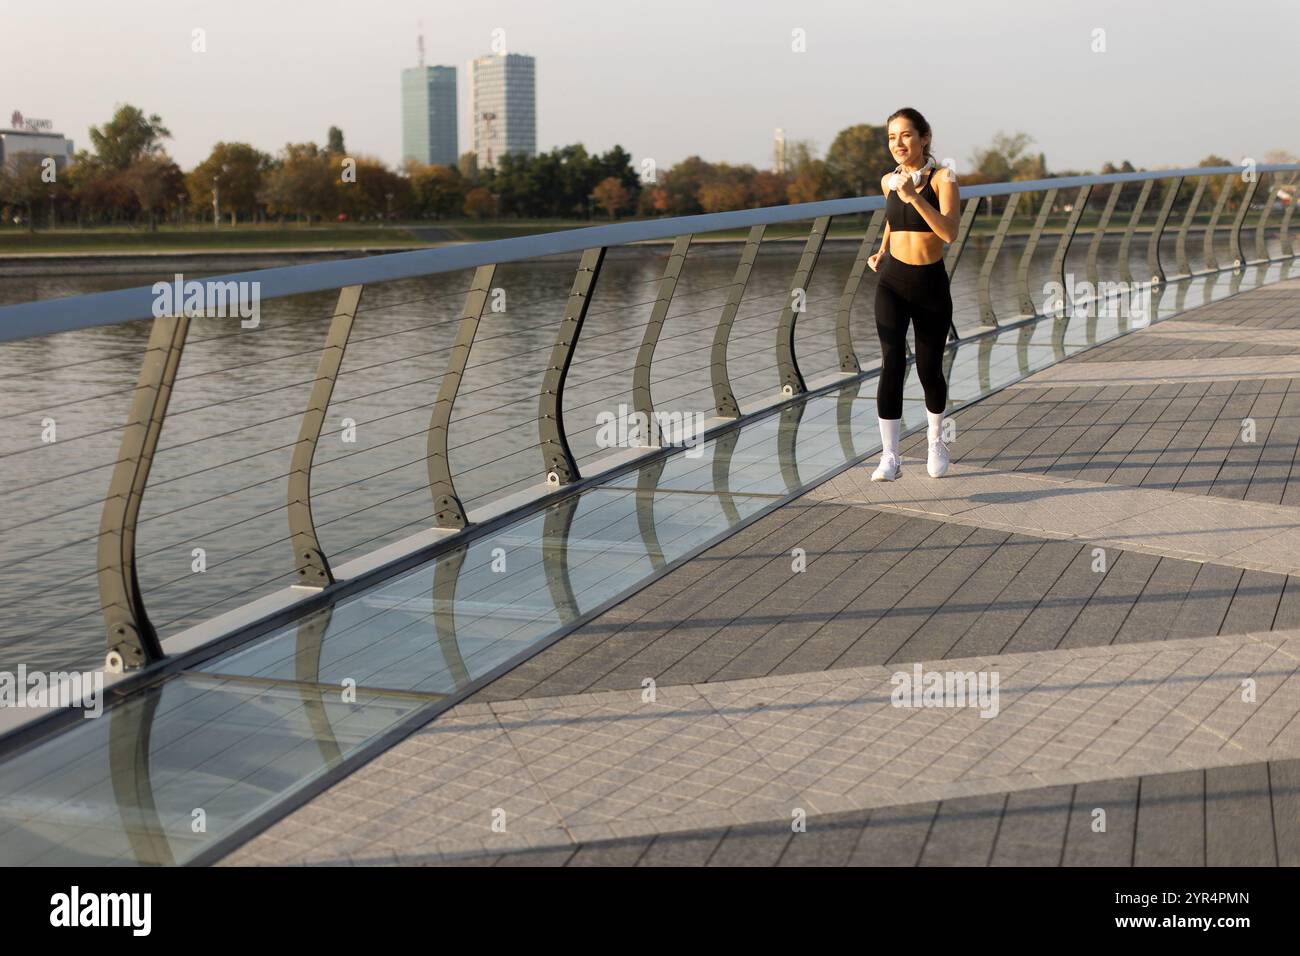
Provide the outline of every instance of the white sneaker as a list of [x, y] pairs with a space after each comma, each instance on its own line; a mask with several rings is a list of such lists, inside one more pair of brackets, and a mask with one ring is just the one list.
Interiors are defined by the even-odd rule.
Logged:
[[889, 453], [883, 455], [879, 464], [870, 477], [872, 481], [894, 481], [901, 475], [901, 464], [897, 456]]
[[950, 456], [945, 444], [941, 439], [930, 443], [927, 465], [928, 474], [933, 478], [942, 477], [948, 469], [950, 462]]

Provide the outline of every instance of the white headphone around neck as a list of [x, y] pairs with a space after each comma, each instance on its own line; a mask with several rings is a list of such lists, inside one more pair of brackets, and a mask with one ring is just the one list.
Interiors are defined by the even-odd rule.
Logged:
[[[927, 170], [935, 166], [934, 159], [928, 157], [926, 163], [919, 169], [910, 173], [914, 186], [919, 186], [922, 178]], [[888, 186], [891, 191], [897, 189], [902, 185], [903, 179], [906, 174], [901, 171], [901, 165], [897, 167], [888, 182]]]

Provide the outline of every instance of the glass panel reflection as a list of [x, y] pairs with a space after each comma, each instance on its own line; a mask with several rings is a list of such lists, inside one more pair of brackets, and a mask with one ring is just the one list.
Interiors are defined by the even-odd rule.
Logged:
[[348, 703], [338, 688], [266, 685], [196, 677], [177, 677], [121, 701], [103, 712], [0, 763], [0, 865], [182, 864], [315, 779], [430, 701], [361, 691]]
[[350, 679], [363, 688], [452, 694], [525, 651], [581, 615], [634, 588], [647, 577], [772, 503], [770, 498], [722, 494], [693, 494], [596, 488], [553, 505], [544, 512], [512, 524], [317, 615], [315, 633], [303, 634], [297, 625], [204, 664], [202, 671], [283, 680], [307, 680], [335, 687]]

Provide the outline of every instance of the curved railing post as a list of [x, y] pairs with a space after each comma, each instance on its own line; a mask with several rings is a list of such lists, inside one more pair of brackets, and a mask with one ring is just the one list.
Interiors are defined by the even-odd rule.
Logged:
[[1292, 185], [1292, 197], [1283, 216], [1280, 228], [1280, 252], [1282, 258], [1289, 258], [1295, 255], [1293, 244], [1289, 232], [1290, 223], [1297, 204], [1297, 200], [1300, 200], [1300, 190]]
[[945, 254], [945, 268], [950, 278], [954, 273], [962, 253], [981, 202], [981, 198], [975, 197], [965, 201], [957, 233]]
[[548, 485], [562, 485], [572, 483], [581, 477], [568, 442], [562, 419], [563, 391], [566, 377], [606, 251], [604, 246], [586, 250], [581, 257], [544, 377], [539, 401], [538, 424], [540, 441]]
[[[958, 230], [944, 257], [945, 270], [950, 279], [955, 271], [980, 204], [979, 197], [966, 200], [959, 223]], [[951, 317], [948, 331], [950, 340], [960, 340], [955, 324], [955, 316]]]
[[1199, 175], [1196, 179], [1196, 186], [1184, 216], [1176, 238], [1176, 258], [1180, 275], [1189, 276], [1192, 272], [1186, 246], [1186, 242], [1189, 231], [1206, 189], [1208, 177]]
[[[795, 345], [795, 330], [797, 315], [807, 309], [809, 283], [831, 223], [831, 217], [823, 216], [814, 220], [793, 277], [788, 295], [778, 323], [776, 343], [776, 363], [782, 395], [789, 396], [805, 392], [806, 388], [803, 377], [798, 367]], [[801, 304], [803, 308], [796, 308], [796, 302]]]
[[[1272, 179], [1269, 187], [1263, 190], [1265, 201], [1258, 221], [1255, 228], [1255, 262], [1266, 262], [1270, 260], [1267, 249], [1266, 230], [1266, 225], [1271, 213], [1273, 205], [1273, 196]], [[1261, 173], [1260, 177], [1273, 175], [1268, 173]]]
[[669, 562], [659, 538], [660, 522], [656, 519], [655, 508], [660, 482], [669, 460], [661, 457], [638, 469], [635, 497], [635, 508], [638, 531], [652, 568], [657, 571], [666, 568]]
[[463, 529], [468, 523], [465, 509], [456, 491], [450, 467], [449, 450], [449, 431], [454, 405], [481, 319], [491, 292], [496, 265], [485, 265], [476, 269], [463, 309], [456, 336], [450, 351], [447, 368], [442, 378], [427, 431], [426, 460], [430, 489], [434, 505], [435, 525], [440, 528]]
[[327, 604], [317, 612], [301, 619], [296, 630], [294, 650], [294, 677], [300, 697], [302, 709], [315, 740], [323, 765], [327, 767], [335, 766], [344, 757], [337, 732], [332, 724], [324, 695], [330, 692], [321, 685], [321, 659], [325, 640], [334, 612], [333, 606]]
[[1170, 215], [1183, 181], [1183, 176], [1172, 178], [1166, 186], [1166, 192], [1154, 226], [1148, 240], [1148, 272], [1154, 285], [1165, 281], [1165, 276], [1160, 259], [1160, 243]]
[[1068, 314], [1070, 310], [1070, 297], [1072, 291], [1065, 272], [1065, 261], [1074, 236], [1092, 191], [1092, 186], [1087, 185], [1080, 187], [1072, 206], [1071, 211], [1055, 251], [1051, 266], [1050, 274], [1060, 282], [1062, 289], [1062, 312]]
[[108, 712], [107, 759], [113, 799], [120, 821], [136, 863], [144, 865], [173, 866], [176, 859], [159, 812], [152, 771], [152, 733], [164, 691], [156, 688], [134, 699], [113, 707]]
[[1122, 237], [1118, 254], [1121, 278], [1126, 286], [1132, 286], [1136, 284], [1135, 280], [1132, 274], [1129, 258], [1131, 243], [1153, 187], [1155, 179], [1144, 180], [1139, 196]]
[[182, 314], [156, 317], [152, 327], [103, 509], [97, 543], [97, 582], [107, 635], [106, 671], [116, 674], [139, 668], [164, 657], [159, 638], [145, 610], [136, 568], [135, 540], [140, 506], [163, 424], [189, 326], [189, 316]]
[[1219, 271], [1217, 255], [1214, 246], [1218, 223], [1231, 192], [1236, 174], [1226, 174], [1204, 236], [1204, 246], [1203, 255], [1207, 271]]
[[559, 624], [564, 625], [580, 616], [582, 609], [574, 591], [569, 559], [569, 550], [572, 526], [581, 498], [577, 495], [569, 495], [549, 505], [545, 511], [542, 534], [542, 567]]
[[[692, 234], [676, 237], [659, 284], [657, 296], [645, 329], [633, 371], [633, 409], [644, 416], [647, 422], [655, 422], [654, 407], [651, 389], [651, 375], [654, 352], [691, 244]], [[655, 444], [661, 444], [658, 429], [652, 425], [650, 439]]]
[[710, 364], [711, 384], [717, 417], [738, 418], [740, 414], [738, 405], [731, 388], [729, 379], [727, 353], [730, 333], [745, 291], [750, 274], [760, 246], [765, 229], [764, 224], [751, 227], [731, 284], [712, 342]]
[[288, 516], [290, 535], [296, 566], [296, 586], [322, 588], [334, 583], [332, 571], [319, 541], [312, 514], [310, 482], [314, 456], [363, 290], [361, 284], [342, 288], [322, 351], [317, 373], [292, 455], [288, 485]]
[[1233, 222], [1230, 247], [1234, 262], [1234, 269], [1240, 269], [1244, 262], [1244, 257], [1241, 246], [1241, 231], [1255, 194], [1262, 174], [1255, 172], [1252, 178], [1250, 178]]
[[841, 372], [855, 374], [861, 370], [852, 339], [851, 320], [852, 308], [858, 292], [884, 218], [884, 210], [876, 210], [873, 214], [852, 266], [837, 307], [835, 331]]
[[998, 323], [991, 301], [991, 274], [997, 257], [1017, 208], [1022, 193], [1017, 192], [1008, 196], [1005, 206], [978, 277], [978, 288], [981, 317], [981, 324], [996, 327]]
[[469, 548], [462, 545], [443, 555], [436, 564], [431, 583], [431, 596], [433, 612], [433, 622], [439, 648], [451, 679], [451, 690], [456, 691], [466, 687], [473, 678], [464, 657], [457, 633], [455, 606], [456, 589]]
[[1095, 295], [1100, 288], [1100, 278], [1098, 262], [1100, 249], [1109, 224], [1123, 189], [1123, 183], [1113, 183], [1101, 216], [1094, 231], [1089, 245], [1086, 262], [1087, 275]]
[[853, 424], [855, 410], [854, 406], [859, 402], [859, 390], [850, 388], [841, 388], [836, 401], [836, 431], [839, 439], [841, 451], [846, 461], [851, 461], [859, 456], [853, 440], [854, 429]]
[[808, 409], [807, 403], [798, 402], [785, 405], [779, 413], [776, 436], [777, 458], [782, 479], [787, 491], [794, 492], [803, 487], [803, 481], [800, 475], [798, 449], [799, 424]]
[[1021, 257], [1017, 272], [1018, 287], [1020, 291], [1020, 307], [1023, 315], [1033, 316], [1038, 314], [1029, 286], [1029, 271], [1032, 258], [1054, 204], [1059, 188], [1053, 187], [1046, 191], [1043, 202]]

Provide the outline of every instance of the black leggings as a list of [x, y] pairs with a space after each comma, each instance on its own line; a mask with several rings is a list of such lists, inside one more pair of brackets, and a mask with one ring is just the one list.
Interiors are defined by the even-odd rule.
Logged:
[[947, 407], [947, 384], [943, 372], [942, 360], [952, 316], [949, 281], [943, 259], [924, 265], [911, 265], [895, 259], [887, 253], [879, 261], [875, 306], [876, 324], [881, 344], [882, 360], [877, 392], [878, 417], [885, 419], [901, 419], [906, 363], [905, 341], [909, 318], [914, 321], [915, 355], [917, 372], [924, 391], [926, 409], [941, 414]]

